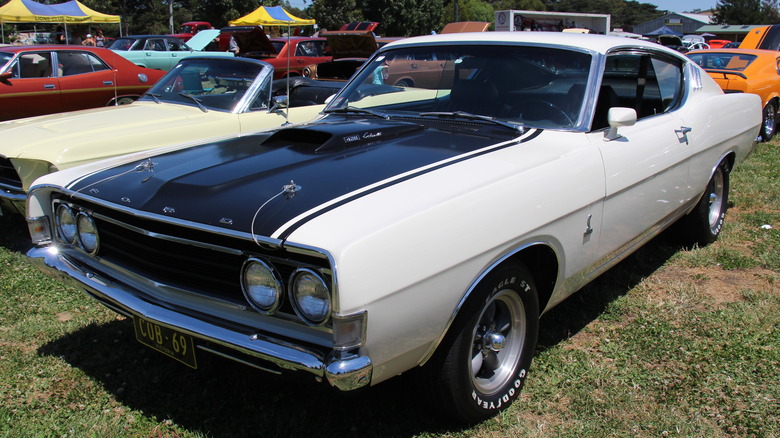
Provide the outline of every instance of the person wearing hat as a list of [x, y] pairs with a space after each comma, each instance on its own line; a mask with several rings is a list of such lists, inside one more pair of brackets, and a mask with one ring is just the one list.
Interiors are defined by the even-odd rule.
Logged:
[[86, 34], [85, 38], [82, 43], [84, 45], [90, 46], [94, 46], [96, 45], [95, 40], [93, 37], [93, 35], [88, 33], [89, 34]]

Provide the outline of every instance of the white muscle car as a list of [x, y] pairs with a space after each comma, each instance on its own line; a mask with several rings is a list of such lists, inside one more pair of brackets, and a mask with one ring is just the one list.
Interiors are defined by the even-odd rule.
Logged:
[[0, 124], [0, 208], [4, 207], [7, 213], [24, 213], [26, 193], [33, 181], [41, 175], [92, 161], [158, 147], [177, 145], [195, 140], [252, 132], [311, 120], [323, 109], [325, 97], [308, 98], [313, 88], [324, 89], [323, 95], [332, 95], [341, 88], [339, 84], [321, 83], [294, 83], [289, 94], [289, 104], [297, 107], [287, 110], [276, 105], [272, 95], [287, 95], [286, 84], [272, 81], [274, 70], [270, 64], [246, 58], [192, 58], [183, 60], [135, 102], [129, 104], [8, 121]]
[[[519, 394], [530, 368], [541, 315], [678, 219], [703, 245], [716, 239], [728, 205], [729, 172], [751, 152], [761, 119], [760, 98], [750, 94], [725, 94], [701, 68], [677, 52], [652, 43], [607, 36], [528, 32], [420, 36], [389, 44], [375, 53], [326, 107], [323, 118], [299, 126], [202, 144], [168, 153], [140, 153], [39, 178], [28, 199], [28, 224], [36, 246], [28, 255], [44, 270], [76, 284], [96, 299], [133, 320], [137, 340], [192, 367], [208, 351], [273, 370], [300, 370], [344, 390], [377, 384], [420, 366], [435, 406], [463, 423], [483, 420], [506, 408]], [[396, 61], [408, 65], [410, 60], [430, 64], [403, 87], [383, 83]]]

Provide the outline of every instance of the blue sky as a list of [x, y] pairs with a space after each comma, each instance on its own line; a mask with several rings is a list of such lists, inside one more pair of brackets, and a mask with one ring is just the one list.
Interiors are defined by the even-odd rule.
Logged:
[[657, 6], [659, 10], [666, 10], [674, 12], [688, 12], [695, 9], [708, 10], [714, 8], [718, 0], [639, 0], [640, 3], [649, 3]]

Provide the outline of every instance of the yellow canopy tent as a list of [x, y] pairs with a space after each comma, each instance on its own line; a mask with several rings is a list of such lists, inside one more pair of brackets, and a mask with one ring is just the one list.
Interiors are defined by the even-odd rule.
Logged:
[[280, 25], [286, 25], [290, 26], [299, 25], [314, 25], [316, 20], [310, 19], [302, 19], [292, 15], [285, 10], [280, 6], [268, 7], [262, 6], [254, 11], [242, 17], [228, 22], [230, 26], [252, 26], [263, 25], [267, 26]]
[[4, 23], [63, 23], [67, 32], [67, 23], [121, 23], [121, 16], [105, 14], [93, 10], [82, 4], [77, 0], [72, 0], [61, 4], [47, 5], [30, 0], [11, 0], [0, 8], [0, 23], [4, 28]]

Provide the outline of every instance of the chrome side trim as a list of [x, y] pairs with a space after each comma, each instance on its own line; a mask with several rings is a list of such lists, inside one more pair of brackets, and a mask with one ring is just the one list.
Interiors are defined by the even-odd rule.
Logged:
[[[208, 346], [202, 349], [203, 343], [210, 343], [246, 356], [271, 363], [283, 369], [309, 372], [319, 378], [325, 378], [334, 386], [343, 390], [355, 389], [370, 383], [373, 365], [369, 357], [352, 352], [331, 351], [328, 355], [314, 349], [257, 333], [248, 333], [182, 314], [172, 309], [143, 300], [132, 292], [128, 286], [116, 283], [93, 272], [89, 272], [70, 261], [68, 257], [50, 246], [31, 249], [27, 254], [32, 264], [45, 273], [84, 291], [107, 307], [121, 314], [130, 316], [137, 315], [177, 331], [193, 336], [199, 349], [210, 351]], [[243, 362], [244, 360], [223, 352], [223, 356]], [[261, 364], [256, 368], [265, 369]]]

